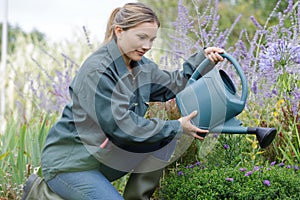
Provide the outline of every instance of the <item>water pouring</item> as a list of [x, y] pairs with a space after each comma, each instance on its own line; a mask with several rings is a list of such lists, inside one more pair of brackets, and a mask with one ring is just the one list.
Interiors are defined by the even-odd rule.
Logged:
[[220, 54], [220, 55], [228, 60], [234, 67], [241, 81], [242, 88], [241, 95], [238, 94], [235, 86], [231, 78], [227, 75], [225, 71], [216, 67], [211, 68], [209, 67], [210, 60], [206, 59], [199, 65], [190, 78], [184, 90], [177, 94], [176, 98], [176, 102], [182, 116], [185, 116], [196, 110], [198, 111], [198, 115], [192, 119], [192, 123], [202, 129], [206, 129], [211, 133], [238, 134], [255, 134], [261, 148], [265, 148], [270, 145], [276, 135], [277, 131], [275, 128], [257, 127], [246, 127], [242, 126], [242, 122], [235, 117], [244, 110], [248, 94], [248, 86], [247, 81], [242, 69], [237, 61], [230, 55], [226, 53]]

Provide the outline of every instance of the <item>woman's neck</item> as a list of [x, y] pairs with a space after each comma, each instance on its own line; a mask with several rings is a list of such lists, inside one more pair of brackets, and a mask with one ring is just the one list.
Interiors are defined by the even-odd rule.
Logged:
[[123, 55], [123, 58], [125, 63], [128, 70], [131, 70], [132, 68], [131, 63], [131, 59], [130, 59], [125, 55]]

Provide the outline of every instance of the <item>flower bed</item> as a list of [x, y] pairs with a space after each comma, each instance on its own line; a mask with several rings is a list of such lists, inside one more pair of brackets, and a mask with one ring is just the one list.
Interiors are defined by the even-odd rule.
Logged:
[[234, 167], [228, 167], [208, 166], [204, 163], [197, 162], [188, 166], [180, 168], [170, 173], [167, 178], [162, 182], [162, 186], [160, 190], [160, 199], [170, 200], [183, 199], [236, 199], [300, 199], [300, 175], [298, 166], [285, 165], [284, 163], [275, 164], [275, 162], [261, 166], [257, 166], [247, 165], [242, 167], [238, 166]]

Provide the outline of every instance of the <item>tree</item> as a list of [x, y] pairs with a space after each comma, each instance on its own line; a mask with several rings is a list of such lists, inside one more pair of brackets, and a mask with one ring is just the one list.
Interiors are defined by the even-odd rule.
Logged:
[[[7, 36], [8, 40], [8, 44], [7, 53], [10, 54], [14, 52], [15, 48], [18, 48], [15, 46], [15, 42], [18, 36], [22, 36], [29, 37], [33, 40], [31, 41], [41, 42], [45, 40], [45, 34], [37, 30], [36, 29], [28, 33], [24, 32], [19, 26], [11, 26], [9, 23], [8, 26], [8, 34]], [[2, 22], [0, 25], [0, 31], [2, 34]], [[2, 37], [0, 37], [0, 47], [2, 44]], [[0, 56], [2, 50], [0, 48]], [[1, 60], [1, 55], [0, 58]]]

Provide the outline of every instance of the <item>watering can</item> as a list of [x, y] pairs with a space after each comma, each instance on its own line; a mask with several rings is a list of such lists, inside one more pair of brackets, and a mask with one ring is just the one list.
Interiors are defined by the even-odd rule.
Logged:
[[[245, 106], [248, 93], [248, 88], [246, 79], [242, 69], [237, 61], [230, 55], [226, 53], [221, 54], [221, 56], [233, 64], [241, 80], [242, 87], [241, 96], [237, 93], [236, 87], [233, 82], [224, 70], [220, 70], [215, 67], [210, 67], [210, 60], [207, 58], [199, 65], [190, 78], [184, 90], [176, 95], [176, 102], [182, 116], [185, 116], [196, 110], [198, 111], [198, 115], [191, 120], [191, 123], [202, 129], [209, 130], [210, 133], [242, 134], [255, 134], [261, 148], [265, 148], [271, 144], [277, 132], [276, 128], [256, 127], [246, 127], [242, 126], [242, 122], [235, 117], [242, 112]], [[200, 136], [205, 137], [205, 134], [199, 134]]]

